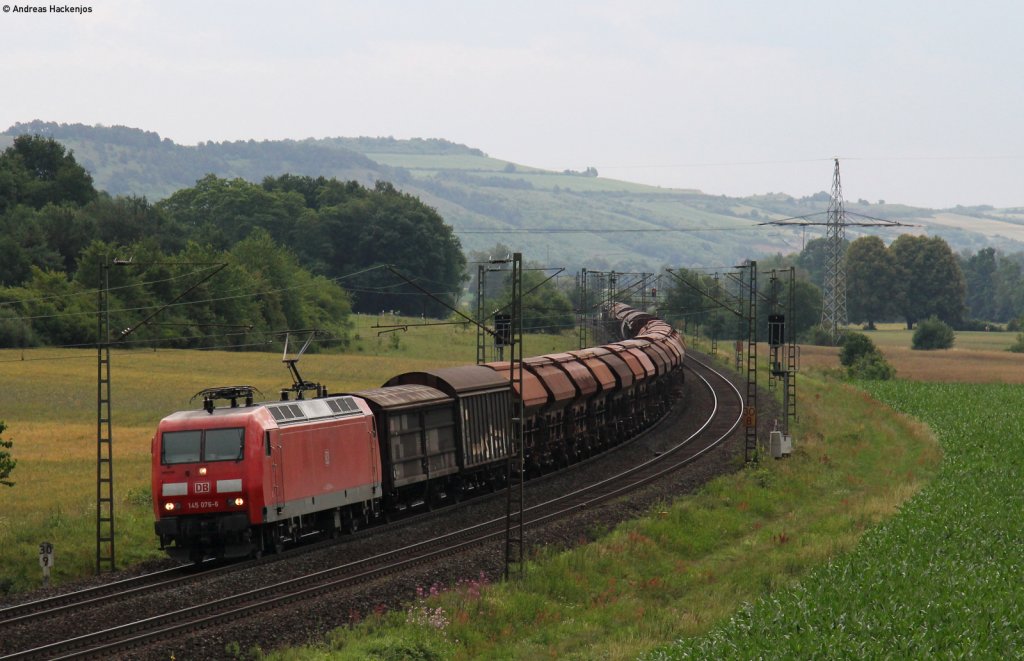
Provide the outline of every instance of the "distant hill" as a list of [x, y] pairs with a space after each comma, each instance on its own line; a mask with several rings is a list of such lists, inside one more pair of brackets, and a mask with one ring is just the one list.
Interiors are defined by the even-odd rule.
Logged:
[[[436, 208], [455, 229], [467, 251], [485, 251], [500, 242], [539, 262], [576, 269], [654, 270], [664, 265], [729, 266], [744, 258], [799, 251], [804, 240], [823, 235], [823, 227], [787, 228], [757, 226], [761, 222], [825, 211], [829, 200], [826, 192], [798, 199], [781, 193], [737, 198], [707, 195], [697, 190], [666, 189], [599, 177], [596, 170], [554, 172], [492, 158], [480, 150], [440, 139], [337, 138], [267, 141], [206, 142], [193, 146], [178, 145], [154, 132], [120, 126], [109, 127], [36, 121], [17, 124], [0, 134], [0, 149], [6, 148], [17, 134], [34, 133], [53, 137], [74, 151], [75, 158], [92, 173], [96, 186], [113, 194], [135, 194], [157, 201], [209, 174], [258, 182], [265, 177], [287, 173], [355, 180], [367, 186], [384, 179]], [[1024, 209], [964, 208], [941, 210], [847, 201], [848, 211], [922, 226], [884, 230], [848, 228], [850, 239], [869, 231], [889, 241], [904, 231], [943, 236], [957, 251], [973, 251], [991, 245], [1010, 252], [1024, 251]], [[572, 233], [548, 233], [551, 229], [576, 230]]]

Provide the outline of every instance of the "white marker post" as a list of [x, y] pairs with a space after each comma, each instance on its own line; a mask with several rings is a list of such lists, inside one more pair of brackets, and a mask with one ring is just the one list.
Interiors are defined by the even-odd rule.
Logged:
[[43, 574], [43, 586], [48, 586], [52, 566], [54, 559], [54, 549], [52, 543], [43, 541], [39, 546], [39, 561]]

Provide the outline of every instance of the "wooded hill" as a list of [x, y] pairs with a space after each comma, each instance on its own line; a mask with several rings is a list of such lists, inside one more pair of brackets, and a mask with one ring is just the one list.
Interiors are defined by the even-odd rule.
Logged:
[[[823, 228], [794, 229], [756, 226], [760, 222], [824, 211], [829, 201], [825, 192], [797, 199], [781, 193], [737, 198], [707, 195], [695, 190], [666, 189], [604, 178], [583, 163], [576, 171], [551, 172], [490, 157], [480, 150], [438, 139], [336, 138], [270, 141], [205, 142], [194, 146], [182, 146], [155, 133], [132, 128], [38, 122], [18, 123], [0, 135], [0, 150], [10, 145], [16, 135], [32, 133], [53, 137], [73, 151], [75, 159], [90, 172], [97, 188], [113, 194], [134, 194], [158, 201], [210, 174], [255, 182], [284, 173], [353, 180], [369, 187], [381, 179], [433, 206], [456, 232], [465, 250], [486, 250], [500, 242], [548, 265], [593, 269], [652, 270], [664, 265], [695, 267], [732, 264], [743, 258], [800, 251], [803, 241], [823, 235]], [[847, 199], [848, 211], [922, 226], [918, 228], [848, 230], [849, 239], [875, 233], [887, 243], [906, 231], [943, 237], [955, 251], [973, 253], [992, 244], [1007, 252], [1024, 251], [1024, 210], [977, 207], [936, 210]], [[544, 229], [581, 230], [572, 234], [545, 234]]]

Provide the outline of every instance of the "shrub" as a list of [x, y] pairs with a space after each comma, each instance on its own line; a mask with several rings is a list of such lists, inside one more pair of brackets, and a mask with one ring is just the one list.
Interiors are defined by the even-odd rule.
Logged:
[[32, 330], [31, 324], [10, 310], [0, 310], [0, 347], [11, 348], [31, 347], [37, 345], [38, 341]]
[[819, 346], [833, 346], [831, 335], [826, 329], [819, 325], [811, 328], [803, 335], [803, 341], [808, 344]]
[[912, 339], [912, 349], [919, 350], [949, 349], [953, 346], [955, 339], [955, 333], [950, 326], [933, 316], [926, 320], [919, 322]]
[[1003, 332], [1006, 328], [998, 324], [992, 322], [976, 319], [967, 319], [957, 325], [956, 330], [963, 331]]
[[888, 362], [881, 353], [876, 350], [858, 357], [849, 368], [849, 375], [854, 378], [869, 380], [890, 380], [895, 378], [895, 370]]
[[871, 353], [877, 353], [877, 349], [871, 339], [862, 333], [850, 332], [844, 335], [840, 345], [841, 348], [839, 356], [840, 362], [843, 366], [850, 367], [860, 358]]
[[1024, 331], [1017, 334], [1015, 342], [1009, 346], [1007, 350], [1012, 352], [1019, 353], [1024, 353]]

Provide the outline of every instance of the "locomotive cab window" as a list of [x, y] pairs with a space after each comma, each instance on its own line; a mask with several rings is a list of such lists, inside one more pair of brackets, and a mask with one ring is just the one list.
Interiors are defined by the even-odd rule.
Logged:
[[201, 451], [201, 431], [184, 431], [182, 432], [164, 432], [161, 449], [162, 453], [162, 464], [195, 463], [200, 461]]
[[244, 457], [244, 430], [240, 428], [229, 428], [227, 429], [195, 430], [176, 432], [165, 432], [162, 437], [161, 454], [161, 462], [166, 465], [173, 464], [224, 461], [239, 461]]
[[213, 429], [205, 431], [204, 448], [204, 461], [225, 461], [242, 459], [243, 441], [244, 430], [240, 428], [230, 429]]

